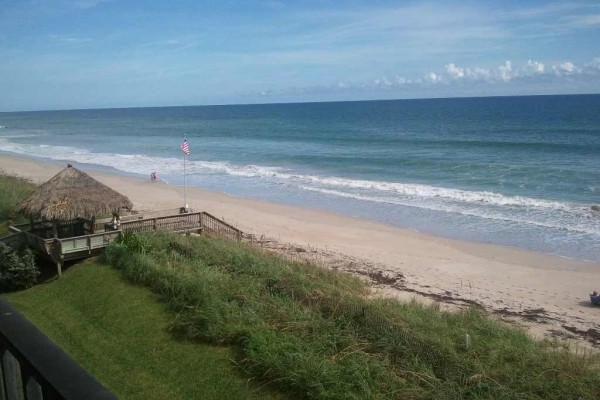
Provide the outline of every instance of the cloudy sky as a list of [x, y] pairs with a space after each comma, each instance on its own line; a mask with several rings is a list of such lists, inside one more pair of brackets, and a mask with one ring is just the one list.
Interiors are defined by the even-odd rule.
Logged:
[[0, 0], [0, 111], [113, 107], [289, 102], [439, 97], [582, 93], [600, 93], [600, 0], [551, 2], [523, 0], [483, 1], [349, 1], [335, 0], [293, 1], [263, 0], [180, 1], [148, 0]]

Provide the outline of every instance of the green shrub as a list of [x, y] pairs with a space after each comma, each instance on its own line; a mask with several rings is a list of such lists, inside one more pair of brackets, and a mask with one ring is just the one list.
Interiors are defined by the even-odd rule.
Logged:
[[35, 264], [35, 258], [31, 250], [27, 249], [21, 251], [17, 251], [0, 242], [0, 292], [5, 292], [14, 290], [25, 289], [31, 287], [35, 284], [40, 273]]
[[135, 232], [127, 231], [122, 233], [118, 237], [114, 242], [115, 243], [124, 247], [131, 252], [145, 254], [151, 250], [151, 243], [149, 238], [145, 235], [136, 234]]

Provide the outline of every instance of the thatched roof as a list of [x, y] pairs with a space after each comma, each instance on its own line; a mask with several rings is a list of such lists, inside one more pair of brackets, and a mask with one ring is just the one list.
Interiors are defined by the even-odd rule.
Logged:
[[70, 165], [39, 187], [19, 205], [19, 212], [35, 219], [54, 220], [64, 221], [84, 217], [88, 217], [111, 213], [117, 213], [121, 208], [132, 209], [132, 202], [126, 197]]

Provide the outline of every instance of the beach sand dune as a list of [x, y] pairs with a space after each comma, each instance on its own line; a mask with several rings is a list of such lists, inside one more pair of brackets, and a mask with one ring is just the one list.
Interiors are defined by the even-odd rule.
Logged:
[[[476, 305], [527, 328], [536, 337], [552, 336], [572, 339], [580, 344], [600, 347], [600, 307], [591, 307], [588, 294], [593, 290], [600, 290], [600, 264], [573, 260], [551, 255], [505, 247], [440, 238], [383, 224], [322, 211], [235, 197], [200, 189], [187, 187], [188, 206], [222, 218], [250, 234], [257, 245], [300, 258], [317, 260], [330, 267], [354, 273], [373, 282], [376, 293], [401, 299], [417, 298], [426, 301], [440, 301], [449, 308]], [[176, 208], [183, 204], [183, 188], [139, 179], [96, 172], [84, 169], [90, 175], [130, 198], [137, 210]], [[7, 173], [25, 177], [39, 184], [61, 170], [65, 166], [0, 155], [0, 168]]]

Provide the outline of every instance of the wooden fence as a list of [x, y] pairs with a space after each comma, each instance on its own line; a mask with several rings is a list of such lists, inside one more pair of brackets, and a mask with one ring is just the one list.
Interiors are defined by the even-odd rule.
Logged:
[[242, 231], [235, 227], [212, 215], [206, 212], [201, 212], [200, 219], [200, 223], [203, 228], [203, 231], [208, 234], [212, 234], [225, 237], [240, 242], [242, 238]]
[[145, 219], [132, 220], [121, 222], [119, 230], [137, 232], [154, 231], [166, 231], [177, 232], [198, 231], [202, 229], [201, 216], [201, 212], [196, 212], [194, 213], [188, 213]]

